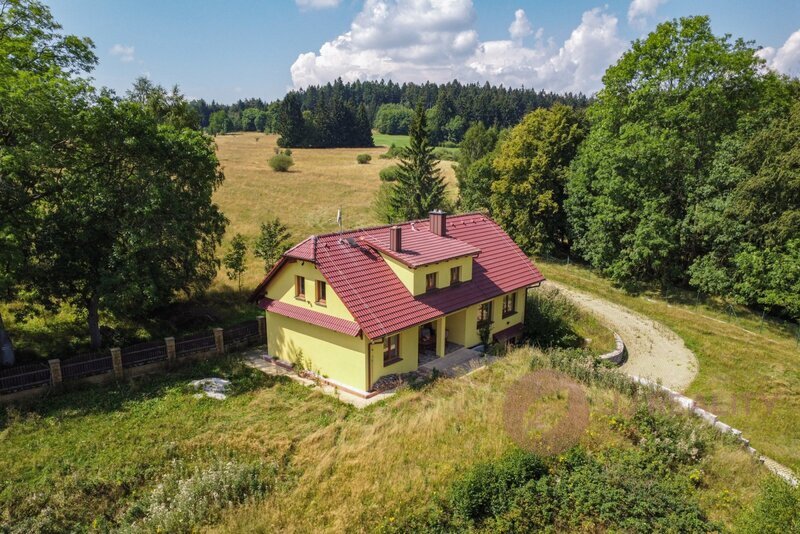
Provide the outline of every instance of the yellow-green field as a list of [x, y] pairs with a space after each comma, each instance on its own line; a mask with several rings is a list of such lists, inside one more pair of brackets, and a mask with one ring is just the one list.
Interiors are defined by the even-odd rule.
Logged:
[[[373, 225], [379, 222], [372, 208], [373, 198], [380, 185], [379, 173], [381, 169], [398, 162], [378, 157], [386, 151], [383, 147], [367, 149], [293, 149], [292, 154], [295, 164], [287, 173], [274, 172], [266, 163], [274, 154], [277, 136], [251, 133], [216, 136], [218, 156], [226, 177], [225, 183], [216, 193], [214, 198], [230, 221], [222, 254], [233, 235], [240, 233], [252, 241], [258, 234], [261, 222], [277, 215], [290, 229], [295, 243], [310, 235], [330, 232], [337, 229], [336, 219], [337, 209], [342, 208], [344, 228]], [[244, 281], [245, 286], [254, 288], [263, 275], [263, 264], [251, 255]], [[440, 167], [453, 195], [455, 194], [455, 180], [452, 162], [441, 162]], [[357, 164], [355, 155], [366, 152], [373, 157], [369, 164]], [[215, 286], [235, 287], [221, 272]]]

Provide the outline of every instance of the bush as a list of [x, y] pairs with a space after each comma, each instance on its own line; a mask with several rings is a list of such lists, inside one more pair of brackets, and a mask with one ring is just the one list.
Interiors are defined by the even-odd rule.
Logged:
[[392, 143], [388, 149], [386, 153], [380, 155], [379, 157], [382, 159], [395, 159], [402, 156], [403, 148], [397, 147], [395, 143]]
[[197, 526], [208, 523], [218, 518], [222, 511], [232, 505], [244, 503], [250, 499], [264, 495], [268, 490], [276, 471], [259, 464], [250, 465], [228, 461], [222, 462], [204, 470], [196, 469], [189, 471], [184, 467], [179, 465], [174, 473], [167, 475], [155, 489], [141, 501], [135, 503], [128, 512], [127, 519], [133, 530], [159, 532], [193, 532], [197, 530]]
[[287, 172], [290, 167], [294, 165], [293, 159], [289, 155], [283, 154], [279, 154], [272, 157], [269, 161], [269, 165], [274, 171], [279, 172]]
[[286, 156], [290, 156], [292, 155], [292, 151], [291, 148], [287, 148], [283, 150], [283, 152]]
[[370, 162], [372, 158], [371, 155], [367, 154], [358, 154], [356, 159], [359, 164], [366, 164]]
[[542, 288], [530, 293], [526, 303], [524, 326], [525, 337], [532, 343], [543, 348], [576, 348], [582, 346], [582, 341], [580, 337], [574, 330], [572, 326], [579, 318], [579, 312], [574, 303], [564, 296], [556, 289], [550, 289]]
[[391, 223], [396, 221], [400, 218], [392, 206], [391, 201], [395, 185], [393, 182], [382, 182], [375, 196], [372, 207], [375, 214], [380, 221], [384, 223]]
[[452, 485], [449, 500], [450, 505], [456, 517], [470, 521], [477, 521], [483, 518], [504, 513], [512, 503], [512, 494], [516, 488], [524, 486], [528, 481], [537, 479], [546, 474], [547, 469], [543, 461], [537, 456], [515, 448], [497, 461], [479, 464]]
[[397, 165], [392, 165], [380, 170], [379, 176], [381, 181], [388, 182], [393, 182], [397, 181], [400, 170]]
[[459, 152], [457, 148], [452, 148], [436, 147], [434, 150], [434, 156], [438, 159], [444, 161], [458, 161]]
[[743, 533], [780, 532], [800, 532], [800, 487], [793, 488], [787, 483], [776, 477], [772, 476], [767, 478], [762, 487], [761, 493], [758, 497], [752, 509], [748, 510], [738, 521], [738, 530]]

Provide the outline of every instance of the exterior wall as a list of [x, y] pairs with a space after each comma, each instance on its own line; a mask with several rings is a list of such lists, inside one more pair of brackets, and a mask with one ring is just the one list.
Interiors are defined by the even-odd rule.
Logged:
[[[492, 335], [509, 327], [521, 323], [524, 319], [525, 297], [525, 289], [516, 290], [517, 296], [517, 309], [516, 313], [506, 318], [502, 318], [502, 306], [504, 294], [492, 300], [493, 304], [492, 309], [492, 320], [493, 322], [491, 330]], [[477, 326], [477, 320], [479, 304], [466, 308], [466, 332], [464, 345], [470, 347], [480, 344], [480, 338]]]
[[272, 313], [267, 312], [267, 326], [268, 354], [295, 364], [301, 356], [305, 368], [321, 376], [363, 391], [368, 389], [366, 374], [365, 340], [360, 337], [350, 336], [314, 325]]
[[[310, 262], [295, 261], [287, 264], [280, 270], [270, 282], [267, 288], [267, 297], [276, 300], [322, 313], [353, 321], [354, 319], [341, 300], [327, 283], [325, 304], [315, 302], [316, 296], [316, 281], [326, 281], [314, 264]], [[295, 276], [304, 276], [306, 300], [295, 298]]]
[[447, 341], [458, 344], [463, 346], [467, 346], [467, 324], [466, 320], [467, 316], [467, 310], [463, 309], [446, 317], [445, 327], [447, 334]]
[[428, 273], [437, 272], [437, 288], [444, 288], [449, 286], [450, 282], [450, 269], [457, 266], [461, 267], [461, 282], [465, 282], [472, 279], [472, 272], [473, 258], [468, 256], [424, 266], [415, 269], [411, 269], [398, 261], [382, 253], [382, 257], [409, 291], [415, 296], [425, 293], [426, 287], [426, 277]]
[[370, 387], [380, 378], [389, 374], [399, 374], [415, 371], [419, 365], [418, 358], [419, 327], [413, 327], [400, 332], [399, 347], [402, 360], [386, 367], [383, 366], [383, 356], [384, 346], [383, 342], [377, 343], [368, 341], [369, 350], [371, 362], [371, 378]]

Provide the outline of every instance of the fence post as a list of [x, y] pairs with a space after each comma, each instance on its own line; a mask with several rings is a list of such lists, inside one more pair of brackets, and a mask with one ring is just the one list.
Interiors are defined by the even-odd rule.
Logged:
[[264, 314], [257, 316], [258, 326], [259, 337], [262, 342], [266, 342], [266, 318]]
[[176, 359], [176, 354], [175, 337], [166, 337], [165, 340], [167, 361], [169, 366], [173, 365]]
[[60, 388], [63, 380], [62, 375], [61, 368], [60, 359], [52, 359], [48, 361], [50, 367], [51, 381], [51, 385], [56, 388]]
[[213, 328], [213, 332], [217, 354], [222, 355], [224, 352], [224, 347], [223, 328]]
[[113, 367], [115, 378], [119, 379], [123, 379], [123, 370], [121, 350], [120, 348], [111, 348], [111, 352]]

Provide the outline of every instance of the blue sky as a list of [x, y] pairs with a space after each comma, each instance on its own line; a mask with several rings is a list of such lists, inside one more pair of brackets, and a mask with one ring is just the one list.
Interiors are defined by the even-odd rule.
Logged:
[[97, 84], [123, 93], [137, 76], [146, 75], [163, 86], [178, 83], [187, 97], [230, 102], [246, 97], [279, 98], [290, 88], [325, 82], [340, 76], [345, 80], [391, 78], [397, 81], [484, 81], [549, 90], [593, 92], [599, 88], [602, 73], [635, 38], [645, 35], [660, 21], [686, 15], [709, 14], [715, 31], [755, 41], [766, 48], [761, 53], [773, 69], [800, 76], [800, 3], [796, 0], [767, 0], [756, 2], [725, 0], [655, 0], [546, 2], [531, 0], [286, 0], [269, 2], [190, 0], [51, 0], [48, 4], [65, 31], [93, 39], [100, 62], [93, 74]]

